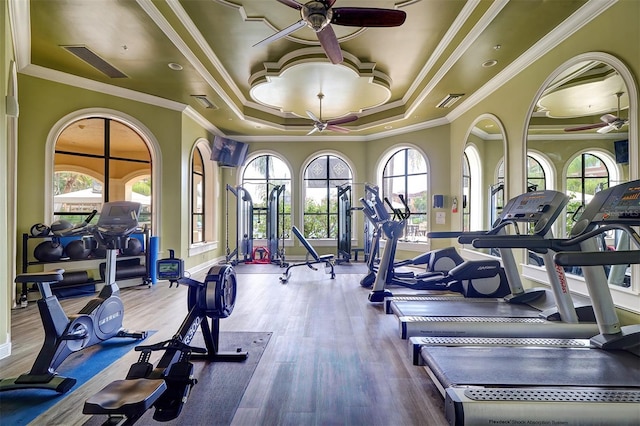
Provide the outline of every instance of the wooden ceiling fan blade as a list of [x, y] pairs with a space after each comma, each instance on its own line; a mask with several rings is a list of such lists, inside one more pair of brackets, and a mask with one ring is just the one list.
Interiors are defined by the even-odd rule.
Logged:
[[295, 0], [276, 0], [279, 2], [290, 7], [298, 10], [302, 9], [303, 5]]
[[569, 128], [565, 128], [564, 131], [566, 132], [570, 132], [588, 130], [595, 129], [603, 127], [608, 126], [608, 124], [603, 122], [603, 123], [594, 124], [590, 125], [575, 127]]
[[406, 15], [405, 11], [390, 9], [369, 8], [347, 7], [341, 8], [334, 8], [331, 23], [343, 26], [368, 27], [393, 27], [402, 25], [405, 21]]
[[333, 64], [338, 64], [343, 62], [343, 57], [339, 43], [334, 31], [331, 25], [327, 25], [320, 31], [316, 33], [321, 45], [323, 48], [327, 56]]
[[301, 19], [301, 20], [264, 39], [253, 45], [253, 47], [270, 43], [296, 31], [301, 28], [306, 26], [306, 22]]
[[349, 131], [349, 129], [339, 126], [331, 124], [327, 124], [326, 129], [326, 130], [330, 130], [336, 132], [344, 133], [348, 133]]
[[355, 115], [351, 115], [332, 120], [330, 120], [326, 123], [329, 125], [338, 125], [347, 123], [352, 122], [358, 119], [359, 118]]

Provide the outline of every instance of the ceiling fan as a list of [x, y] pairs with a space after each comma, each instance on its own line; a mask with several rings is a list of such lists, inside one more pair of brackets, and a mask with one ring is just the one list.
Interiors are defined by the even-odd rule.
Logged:
[[300, 11], [301, 19], [288, 27], [255, 44], [254, 47], [259, 45], [266, 44], [281, 38], [305, 26], [309, 27], [315, 31], [319, 41], [330, 61], [335, 64], [341, 63], [343, 58], [339, 43], [331, 24], [344, 26], [365, 27], [393, 27], [403, 25], [407, 14], [403, 11], [390, 9], [351, 7], [331, 8], [336, 0], [313, 0], [303, 4], [295, 0], [276, 0], [283, 4]]
[[628, 119], [624, 119], [620, 118], [620, 99], [623, 93], [623, 92], [616, 93], [618, 105], [617, 116], [610, 114], [606, 114], [600, 117], [601, 123], [583, 126], [568, 128], [563, 129], [566, 132], [570, 132], [587, 130], [594, 129], [598, 129], [597, 132], [602, 134], [607, 133], [614, 130], [620, 130], [624, 125], [628, 124]]
[[349, 129], [340, 126], [340, 124], [345, 124], [357, 120], [358, 117], [355, 115], [350, 115], [340, 118], [326, 121], [322, 121], [322, 99], [324, 98], [324, 94], [318, 93], [317, 97], [318, 97], [320, 105], [319, 114], [319, 118], [317, 117], [311, 112], [307, 110], [306, 112], [309, 117], [314, 121], [314, 127], [306, 134], [309, 135], [317, 131], [321, 132], [325, 130], [329, 130], [342, 133], [348, 133]]

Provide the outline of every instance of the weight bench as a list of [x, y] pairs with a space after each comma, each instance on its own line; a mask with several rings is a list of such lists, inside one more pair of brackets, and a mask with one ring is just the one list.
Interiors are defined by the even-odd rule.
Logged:
[[320, 256], [310, 244], [297, 227], [293, 226], [292, 228], [292, 232], [306, 249], [307, 251], [305, 262], [302, 263], [290, 264], [280, 278], [280, 282], [284, 284], [286, 283], [290, 277], [290, 270], [295, 267], [302, 266], [306, 266], [314, 270], [318, 269], [312, 265], [324, 263], [326, 267], [330, 268], [331, 279], [335, 279], [334, 262], [334, 254], [329, 254]]

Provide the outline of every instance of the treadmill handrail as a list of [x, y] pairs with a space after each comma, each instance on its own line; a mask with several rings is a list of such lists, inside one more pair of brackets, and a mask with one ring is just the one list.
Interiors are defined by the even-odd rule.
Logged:
[[561, 266], [589, 266], [612, 265], [616, 264], [623, 265], [638, 263], [640, 258], [640, 252], [636, 250], [626, 250], [623, 251], [582, 252], [576, 251], [559, 252], [554, 255], [554, 262]]

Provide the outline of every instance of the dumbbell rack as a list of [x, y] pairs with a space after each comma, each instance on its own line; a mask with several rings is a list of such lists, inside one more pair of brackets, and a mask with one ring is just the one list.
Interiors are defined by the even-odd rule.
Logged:
[[[62, 258], [58, 261], [52, 262], [46, 262], [33, 260], [33, 248], [29, 242], [35, 240], [44, 241], [53, 236], [33, 236], [28, 233], [23, 233], [22, 238], [22, 273], [28, 273], [30, 267], [40, 265], [42, 270], [46, 271], [58, 268], [62, 268], [69, 272], [99, 270], [99, 264], [105, 262], [105, 259], [100, 257], [90, 257], [86, 259], [76, 259]], [[150, 283], [148, 251], [151, 233], [149, 229], [147, 227], [142, 231], [133, 234], [143, 235], [144, 243], [144, 250], [140, 255], [132, 256], [119, 255], [117, 260], [136, 259], [141, 259], [146, 267], [146, 275], [135, 278], [118, 280], [119, 287], [122, 288]], [[29, 301], [37, 300], [40, 295], [36, 287], [30, 288], [27, 283], [23, 283], [17, 303], [22, 307], [26, 307]], [[89, 279], [90, 281], [65, 285], [64, 288], [78, 287], [89, 284], [103, 284], [102, 280]]]

